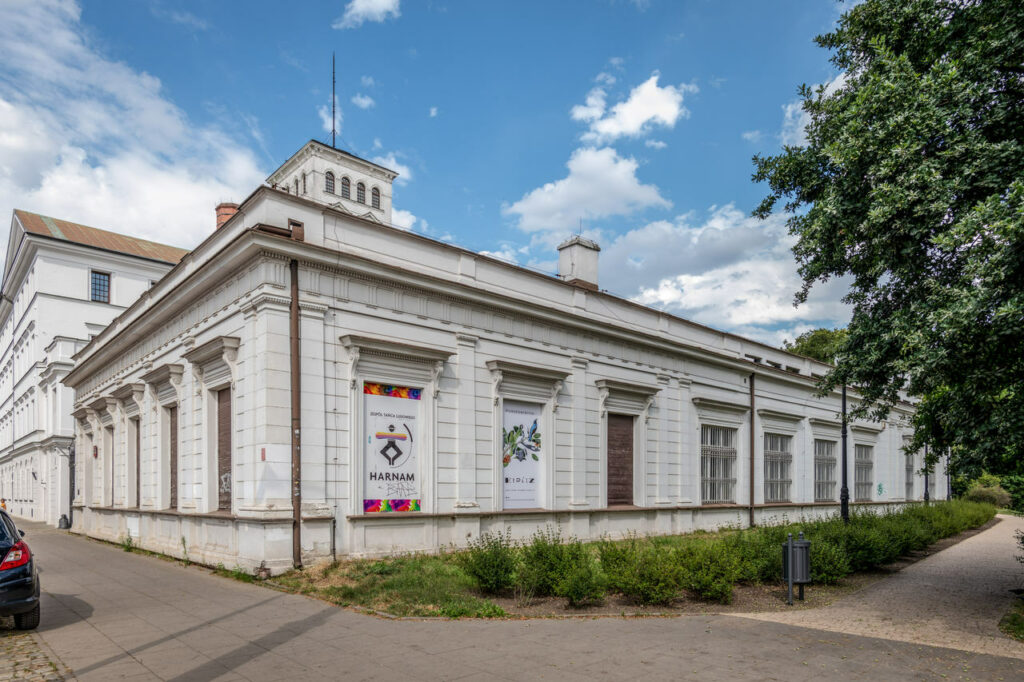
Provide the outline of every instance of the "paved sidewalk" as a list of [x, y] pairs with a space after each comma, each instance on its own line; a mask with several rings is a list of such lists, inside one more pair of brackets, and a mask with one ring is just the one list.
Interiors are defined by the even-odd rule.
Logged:
[[620, 680], [662, 675], [671, 679], [771, 680], [799, 681], [839, 675], [845, 680], [949, 679], [1000, 680], [1024, 679], [1024, 663], [1019, 658], [915, 644], [733, 616], [690, 616], [677, 618], [466, 621], [396, 621], [366, 616], [309, 599], [217, 577], [204, 570], [136, 554], [61, 532], [26, 524], [29, 540], [43, 570], [43, 620], [38, 634], [79, 680], [156, 679], [170, 680], [485, 679]]
[[750, 618], [843, 633], [880, 637], [892, 640], [956, 648], [981, 653], [1024, 659], [1024, 644], [1003, 636], [997, 625], [1016, 597], [1010, 590], [1024, 588], [1024, 568], [1016, 559], [1015, 531], [1024, 530], [1024, 517], [1000, 516], [1000, 522], [987, 530], [922, 560], [827, 607], [803, 611], [747, 614]]

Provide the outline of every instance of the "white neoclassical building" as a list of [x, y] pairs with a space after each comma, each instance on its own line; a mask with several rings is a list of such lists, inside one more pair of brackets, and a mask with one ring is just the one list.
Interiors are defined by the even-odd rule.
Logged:
[[70, 509], [69, 467], [73, 465], [73, 391], [60, 382], [73, 365], [72, 356], [173, 266], [187, 251], [24, 211], [13, 212], [4, 266], [0, 312], [0, 493], [12, 515], [54, 524]]
[[[598, 288], [598, 245], [576, 237], [560, 247], [560, 275], [548, 276], [390, 226], [392, 171], [311, 141], [258, 188], [199, 246], [77, 353], [65, 383], [74, 388], [78, 452], [75, 529], [110, 541], [130, 536], [140, 546], [213, 564], [280, 570], [321, 557], [435, 549], [508, 526], [522, 537], [549, 523], [585, 539], [623, 532], [664, 533], [834, 513], [840, 496], [841, 429], [839, 395], [815, 398], [815, 382], [825, 365], [610, 295]], [[856, 505], [892, 505], [923, 497], [920, 461], [903, 457], [907, 405], [884, 424], [853, 423], [848, 438], [849, 491]]]

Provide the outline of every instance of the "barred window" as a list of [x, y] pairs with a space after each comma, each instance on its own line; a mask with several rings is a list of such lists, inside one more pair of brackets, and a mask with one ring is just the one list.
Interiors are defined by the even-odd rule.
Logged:
[[873, 447], [868, 445], [855, 444], [855, 484], [854, 497], [855, 501], [870, 501], [872, 498], [873, 476]]
[[934, 467], [928, 473], [928, 485], [929, 499], [933, 501], [935, 500], [936, 492], [936, 475]]
[[[325, 175], [325, 192], [331, 194], [335, 193], [335, 177], [332, 172], [328, 171]], [[344, 178], [343, 180], [343, 188], [344, 186]]]
[[341, 181], [341, 194], [342, 198], [349, 199], [351, 198], [351, 186], [349, 178], [343, 177]]
[[356, 200], [360, 203], [366, 203], [365, 188], [365, 184], [361, 183], [357, 183], [356, 192]]
[[910, 500], [914, 499], [914, 480], [915, 472], [914, 459], [913, 455], [907, 455], [905, 458], [905, 499]]
[[109, 303], [110, 287], [110, 273], [94, 272], [91, 273], [91, 286], [90, 288], [91, 300], [95, 302]]
[[836, 476], [837, 472], [836, 451], [836, 442], [827, 440], [815, 439], [814, 443], [815, 501], [821, 502], [836, 501]]
[[380, 201], [380, 192], [378, 188], [374, 187], [371, 192], [371, 203], [373, 208], [379, 209], [381, 204]]
[[706, 504], [723, 503], [735, 503], [736, 463], [736, 429], [716, 426], [701, 425], [701, 466], [702, 502]]
[[790, 502], [792, 452], [791, 448], [792, 438], [787, 435], [764, 433], [764, 498], [765, 502]]

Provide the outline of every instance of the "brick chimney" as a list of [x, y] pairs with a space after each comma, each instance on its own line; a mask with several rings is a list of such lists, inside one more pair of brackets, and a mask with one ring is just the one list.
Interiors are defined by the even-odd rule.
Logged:
[[232, 217], [236, 214], [239, 208], [239, 204], [225, 202], [217, 205], [216, 208], [216, 228], [219, 229]]

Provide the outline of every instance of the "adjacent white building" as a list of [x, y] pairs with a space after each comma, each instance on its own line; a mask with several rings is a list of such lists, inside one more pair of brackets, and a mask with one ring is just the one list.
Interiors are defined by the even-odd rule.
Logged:
[[72, 356], [170, 269], [187, 251], [16, 209], [13, 213], [5, 261], [0, 306], [0, 477], [0, 495], [13, 515], [54, 524], [70, 510], [69, 470], [73, 456], [73, 391], [60, 382], [73, 365]]
[[[248, 197], [207, 239], [77, 353], [64, 382], [75, 389], [76, 441], [82, 465], [76, 468], [75, 529], [111, 541], [129, 536], [142, 547], [213, 564], [279, 570], [322, 557], [437, 549], [506, 526], [522, 537], [549, 523], [584, 539], [623, 532], [664, 533], [834, 513], [839, 503], [841, 430], [839, 395], [815, 398], [815, 381], [828, 368], [812, 360], [696, 324], [600, 291], [597, 280], [598, 246], [579, 237], [561, 245], [560, 277], [548, 276], [390, 226], [392, 171], [311, 141]], [[852, 423], [849, 434], [849, 490], [857, 505], [892, 505], [923, 496], [919, 466], [902, 455], [909, 404], [883, 424]]]

